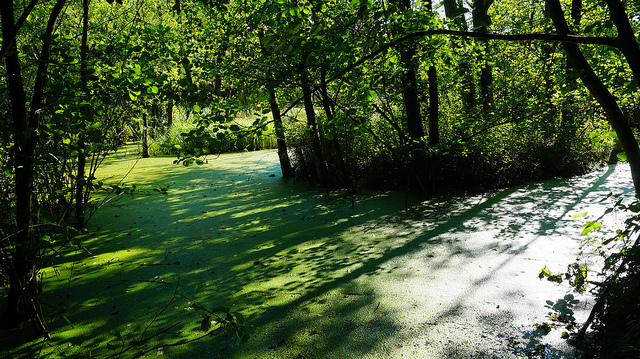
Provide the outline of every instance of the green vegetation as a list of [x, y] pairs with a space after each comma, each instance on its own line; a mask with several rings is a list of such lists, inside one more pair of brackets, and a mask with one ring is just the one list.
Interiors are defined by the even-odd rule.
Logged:
[[[550, 0], [525, 3], [510, 0], [434, 1], [387, 0], [269, 1], [260, 0], [164, 1], [151, 0], [5, 1], [0, 6], [2, 27], [0, 113], [6, 120], [0, 126], [0, 277], [6, 304], [0, 323], [10, 329], [28, 321], [45, 338], [51, 334], [43, 314], [41, 271], [55, 255], [71, 248], [91, 251], [83, 234], [94, 212], [116, 195], [137, 193], [139, 187], [126, 187], [120, 180], [104, 181], [96, 176], [102, 163], [118, 158], [118, 151], [126, 142], [139, 142], [142, 158], [170, 154], [178, 164], [203, 164], [219, 153], [277, 148], [283, 178], [294, 177], [326, 189], [345, 189], [353, 204], [357, 193], [369, 189], [398, 189], [432, 195], [456, 191], [472, 193], [548, 178], [586, 173], [606, 161], [628, 160], [636, 193], [640, 193], [640, 148], [636, 139], [639, 111], [640, 47], [637, 42], [639, 3], [616, 0]], [[599, 294], [609, 319], [636, 304], [623, 300], [636, 289], [623, 283], [638, 246], [631, 238], [626, 246], [614, 246], [606, 260], [619, 262], [620, 269], [607, 267]], [[241, 318], [225, 307], [220, 329], [246, 340]], [[570, 282], [583, 292], [588, 269], [578, 263], [569, 269]], [[598, 229], [598, 220], [584, 226], [585, 235]], [[171, 187], [160, 182], [154, 191], [166, 195]], [[635, 326], [628, 331], [630, 344], [639, 337]], [[221, 312], [203, 307], [206, 319]], [[632, 221], [625, 233], [636, 233]], [[615, 320], [602, 320], [600, 330]]]

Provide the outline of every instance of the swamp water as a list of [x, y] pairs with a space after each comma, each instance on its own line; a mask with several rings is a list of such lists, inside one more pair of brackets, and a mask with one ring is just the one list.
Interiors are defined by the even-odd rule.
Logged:
[[[15, 355], [8, 350], [14, 337], [0, 338], [0, 352], [12, 357], [31, 357], [41, 348], [52, 357], [108, 357], [132, 342], [178, 325], [122, 355], [126, 359], [148, 348], [201, 336], [199, 312], [185, 309], [189, 302], [175, 293], [180, 292], [212, 309], [244, 294], [248, 296], [237, 305], [254, 333], [245, 346], [225, 335], [210, 337], [182, 346], [165, 346], [146, 355], [178, 358], [518, 358], [539, 350], [547, 358], [570, 356], [572, 351], [559, 337], [565, 329], [548, 315], [573, 317], [580, 323], [586, 318], [593, 302], [591, 294], [571, 294], [569, 286], [538, 279], [538, 272], [546, 265], [554, 274], [562, 271], [580, 255], [582, 219], [572, 217], [586, 211], [593, 220], [611, 204], [599, 202], [610, 192], [633, 196], [628, 165], [611, 166], [581, 177], [537, 183], [465, 197], [441, 197], [425, 200], [410, 198], [405, 209], [405, 193], [365, 193], [357, 196], [355, 208], [344, 194], [309, 188], [307, 184], [281, 180], [276, 152], [264, 151], [210, 157], [207, 165], [185, 167], [172, 164], [173, 158], [136, 159], [133, 155], [119, 154], [109, 158], [97, 176], [112, 185], [121, 180], [148, 192], [131, 197], [122, 196], [107, 203], [90, 221], [84, 244], [86, 249], [53, 258], [51, 267], [43, 268], [45, 313], [52, 314], [62, 307], [68, 322], [59, 316], [53, 326], [52, 341]], [[621, 227], [623, 220], [612, 215], [602, 228], [609, 231]], [[546, 335], [537, 324], [560, 325]], [[159, 184], [169, 189], [166, 196], [152, 190]]]

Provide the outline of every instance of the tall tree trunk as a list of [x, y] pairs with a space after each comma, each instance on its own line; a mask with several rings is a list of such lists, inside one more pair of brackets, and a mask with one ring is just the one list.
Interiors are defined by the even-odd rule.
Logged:
[[[420, 105], [417, 78], [417, 72], [418, 66], [414, 58], [416, 53], [414, 41], [411, 40], [399, 45], [400, 56], [404, 71], [403, 86], [403, 98], [406, 116], [406, 120], [409, 139], [412, 141], [419, 141], [424, 135]], [[401, 9], [407, 10], [411, 10], [411, 0], [400, 0]]]
[[[77, 170], [76, 181], [75, 204], [75, 219], [77, 228], [82, 228], [85, 223], [85, 193], [86, 177], [85, 173], [86, 161], [86, 146], [85, 142], [84, 129], [79, 132], [78, 147]], [[89, 0], [83, 0], [83, 23], [81, 44], [80, 53], [80, 74], [81, 84], [85, 92], [86, 97], [88, 94], [88, 75], [87, 71], [88, 63], [88, 43], [89, 13]], [[87, 107], [90, 105], [82, 105], [81, 112], [86, 120], [90, 119], [92, 111]]]
[[[284, 178], [290, 178], [295, 177], [295, 171], [291, 165], [290, 158], [289, 158], [287, 145], [283, 123], [279, 104], [278, 104], [276, 91], [274, 83], [269, 80], [266, 85], [269, 97], [269, 103], [274, 122], [275, 133], [277, 141], [278, 153], [282, 174]], [[263, 55], [268, 55], [267, 51], [263, 45], [262, 41], [264, 34], [261, 29], [258, 34], [258, 38]]]
[[[640, 195], [640, 149], [629, 124], [628, 120], [617, 103], [615, 98], [595, 73], [581, 51], [577, 44], [565, 42], [563, 46], [566, 52], [572, 67], [579, 71], [581, 80], [603, 109], [607, 116], [611, 125], [615, 130], [627, 156], [631, 168], [631, 172], [636, 194]], [[564, 16], [563, 10], [558, 0], [546, 0], [547, 8], [557, 31], [561, 35], [569, 35], [570, 31]]]
[[[493, 84], [493, 71], [486, 57], [490, 49], [486, 40], [481, 40], [484, 47], [484, 57], [480, 77], [480, 100], [483, 119], [487, 119], [490, 113], [493, 101], [493, 96], [491, 88]], [[475, 31], [480, 33], [487, 34], [487, 29], [486, 25], [487, 9], [485, 6], [485, 0], [474, 0], [472, 13], [474, 28]]]
[[301, 63], [299, 70], [301, 83], [301, 87], [303, 94], [303, 99], [305, 110], [312, 148], [314, 164], [316, 169], [316, 173], [321, 186], [327, 187], [329, 182], [327, 164], [323, 154], [320, 138], [320, 135], [314, 108], [312, 97], [311, 84], [310, 84], [306, 68]]
[[[439, 143], [440, 139], [439, 130], [439, 107], [438, 84], [437, 68], [432, 64], [428, 70], [429, 101], [429, 123], [428, 127], [429, 131], [429, 145], [433, 146]], [[426, 4], [429, 12], [433, 15], [433, 8], [432, 1], [428, 0]]]
[[[568, 88], [567, 94], [562, 105], [561, 114], [561, 135], [558, 141], [561, 150], [566, 153], [577, 130], [575, 102], [576, 103], [574, 93], [578, 86], [579, 73], [572, 66], [567, 57], [565, 68], [566, 77], [564, 82]], [[582, 14], [582, 0], [572, 0], [571, 7], [572, 31], [577, 33], [579, 31]]]
[[[471, 70], [471, 66], [468, 61], [462, 60], [459, 65], [459, 75], [462, 79], [461, 84], [461, 94], [463, 106], [463, 113], [467, 116], [472, 116], [474, 113], [476, 93], [474, 77]], [[468, 25], [464, 14], [456, 16], [456, 10], [462, 8], [462, 4], [457, 0], [443, 0], [445, 11], [445, 16], [453, 21], [453, 26], [456, 30], [463, 31], [468, 31]], [[454, 51], [460, 47], [454, 41], [453, 43]], [[463, 44], [468, 40], [462, 39]]]
[[9, 290], [6, 309], [0, 320], [4, 327], [13, 327], [30, 318], [36, 332], [50, 337], [37, 310], [37, 279], [36, 248], [38, 244], [32, 231], [33, 221], [32, 212], [33, 208], [34, 166], [34, 159], [37, 140], [37, 131], [42, 112], [41, 107], [43, 100], [46, 77], [51, 51], [52, 34], [57, 20], [67, 0], [57, 0], [50, 11], [42, 42], [37, 71], [33, 84], [33, 93], [30, 103], [30, 108], [27, 113], [27, 103], [18, 52], [14, 36], [16, 33], [13, 1], [0, 1], [0, 14], [3, 38], [14, 40], [8, 45], [10, 49], [5, 56], [6, 74], [13, 125], [14, 139], [14, 152], [16, 227], [17, 231], [12, 241], [14, 250], [9, 259], [4, 247], [1, 254], [4, 258], [3, 262], [9, 274]]
[[270, 82], [267, 87], [269, 98], [269, 103], [273, 118], [277, 143], [278, 153], [282, 174], [284, 178], [290, 178], [295, 176], [295, 173], [291, 165], [288, 153], [287, 146], [280, 108], [278, 103], [275, 88]]
[[629, 21], [629, 18], [621, 1], [619, 0], [606, 0], [608, 6], [610, 11], [611, 17], [618, 31], [618, 47], [624, 55], [636, 81], [640, 82], [640, 49], [634, 32]]
[[429, 145], [433, 146], [438, 144], [440, 140], [439, 129], [439, 103], [438, 90], [437, 71], [434, 65], [429, 67], [428, 73], [429, 93]]
[[345, 157], [340, 145], [339, 138], [336, 129], [334, 120], [335, 120], [331, 103], [331, 100], [328, 94], [326, 78], [326, 70], [323, 68], [321, 75], [321, 83], [320, 90], [323, 107], [326, 115], [327, 121], [333, 133], [333, 138], [331, 139], [332, 145], [336, 155], [338, 163], [338, 167], [343, 176], [346, 189], [349, 194], [355, 194], [355, 187], [352, 180], [351, 175], [346, 165]]

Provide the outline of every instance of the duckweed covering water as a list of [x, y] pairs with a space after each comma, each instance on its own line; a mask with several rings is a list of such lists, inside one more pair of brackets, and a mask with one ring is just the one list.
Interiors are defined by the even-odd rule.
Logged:
[[[123, 179], [148, 192], [132, 197], [123, 196], [109, 202], [90, 220], [83, 242], [86, 249], [60, 253], [43, 272], [45, 282], [43, 298], [45, 315], [54, 319], [52, 340], [43, 344], [35, 341], [17, 348], [14, 344], [30, 332], [30, 327], [7, 335], [0, 346], [9, 357], [34, 357], [39, 353], [53, 357], [108, 357], [135, 341], [159, 333], [121, 356], [127, 358], [165, 343], [147, 355], [174, 358], [241, 358], [518, 357], [544, 343], [545, 352], [558, 353], [571, 351], [560, 338], [560, 330], [534, 335], [536, 324], [549, 321], [552, 305], [569, 291], [568, 286], [538, 280], [537, 274], [545, 264], [553, 271], [561, 271], [579, 255], [581, 221], [571, 219], [578, 211], [599, 214], [607, 206], [597, 202], [611, 191], [632, 195], [628, 170], [622, 166], [567, 180], [556, 180], [474, 196], [425, 199], [410, 198], [405, 209], [405, 193], [364, 193], [357, 196], [355, 207], [343, 192], [308, 188], [308, 184], [282, 181], [275, 151], [229, 154], [210, 159], [206, 165], [187, 167], [172, 165], [173, 158], [138, 159], [128, 154], [111, 157], [98, 175], [110, 184]], [[243, 295], [247, 297], [237, 305], [255, 334], [247, 345], [238, 345], [232, 337], [222, 335], [179, 346], [168, 345], [200, 336], [200, 312], [186, 309], [190, 298], [210, 307], [226, 304]], [[586, 294], [573, 298], [568, 309], [579, 322], [587, 315], [592, 298]], [[166, 196], [152, 191], [159, 184], [170, 189]]]

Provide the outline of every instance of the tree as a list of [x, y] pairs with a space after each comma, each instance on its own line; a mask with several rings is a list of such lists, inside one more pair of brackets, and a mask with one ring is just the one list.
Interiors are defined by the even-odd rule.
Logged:
[[[412, 141], [420, 141], [424, 135], [420, 102], [418, 98], [418, 81], [417, 77], [418, 69], [417, 63], [415, 58], [416, 52], [415, 44], [409, 40], [398, 45], [398, 49], [403, 69], [403, 98], [409, 138]], [[399, 0], [396, 5], [402, 13], [401, 18], [408, 17], [410, 19], [413, 12], [411, 4], [411, 0]]]
[[[631, 128], [628, 119], [620, 108], [615, 98], [595, 73], [581, 51], [577, 44], [568, 42], [562, 42], [572, 67], [579, 71], [581, 80], [600, 105], [605, 112], [622, 145], [630, 165], [636, 193], [640, 194], [640, 148]], [[618, 45], [632, 70], [637, 80], [640, 73], [640, 68], [636, 68], [637, 61], [632, 56], [640, 53], [640, 49], [637, 44], [628, 22], [628, 18], [624, 14], [624, 20], [619, 12], [623, 8], [619, 0], [609, 0], [608, 3], [618, 30]], [[566, 36], [571, 34], [561, 6], [558, 0], [546, 0], [548, 10], [558, 34]]]
[[[20, 29], [19, 23], [15, 19], [13, 2], [5, 1], [0, 4], [0, 13], [2, 24], [3, 39], [8, 42], [5, 60], [13, 126], [15, 163], [14, 165], [16, 209], [16, 233], [12, 241], [15, 250], [9, 257], [6, 253], [2, 253], [4, 269], [10, 274], [10, 288], [7, 300], [7, 308], [0, 320], [5, 326], [14, 327], [29, 317], [36, 331], [48, 337], [48, 332], [37, 311], [36, 252], [41, 244], [39, 239], [34, 236], [33, 230], [32, 195], [34, 183], [34, 160], [37, 138], [37, 132], [40, 125], [45, 84], [56, 22], [67, 0], [57, 0], [49, 13], [46, 27], [41, 36], [42, 41], [37, 70], [33, 84], [31, 99], [28, 101], [16, 42], [16, 38]], [[28, 7], [20, 18], [28, 16]]]

